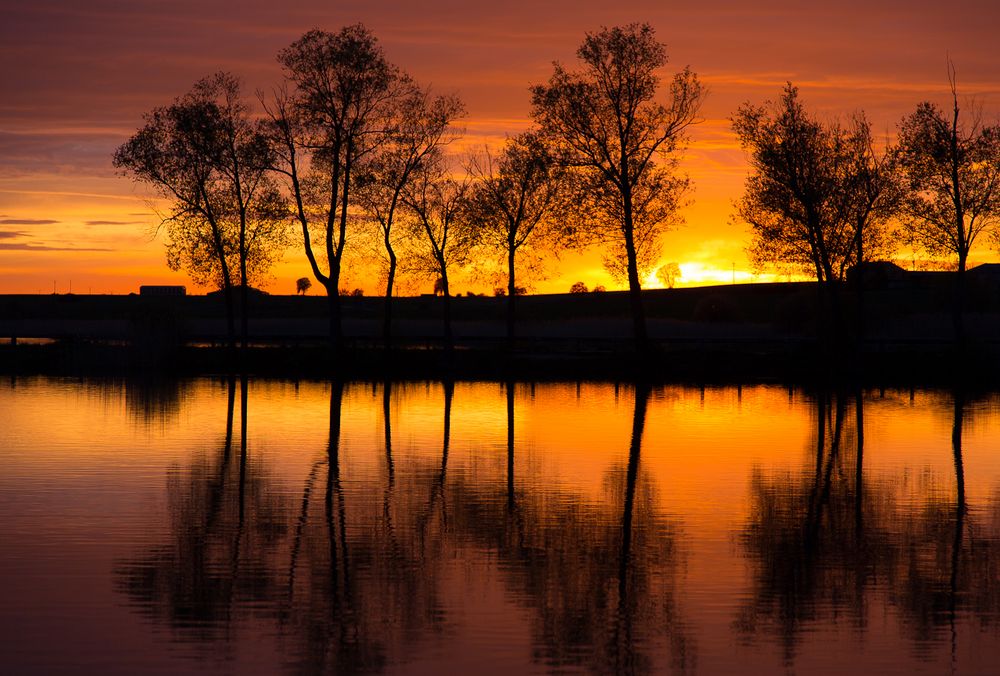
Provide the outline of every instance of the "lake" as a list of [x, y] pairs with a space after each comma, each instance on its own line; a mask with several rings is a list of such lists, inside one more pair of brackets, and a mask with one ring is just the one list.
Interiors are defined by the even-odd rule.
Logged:
[[1000, 637], [1000, 395], [942, 390], [826, 391], [767, 385], [698, 388], [604, 383], [345, 383], [207, 379], [176, 382], [39, 378], [4, 378], [0, 387], [0, 671], [13, 674], [258, 673], [459, 673], [894, 674], [995, 673]]

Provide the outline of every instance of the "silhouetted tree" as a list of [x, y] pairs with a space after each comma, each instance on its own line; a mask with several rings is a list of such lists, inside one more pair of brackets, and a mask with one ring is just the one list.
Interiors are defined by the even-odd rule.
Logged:
[[508, 139], [499, 157], [493, 156], [488, 150], [471, 161], [471, 173], [477, 179], [470, 198], [471, 218], [477, 232], [477, 240], [488, 249], [503, 254], [507, 272], [507, 339], [513, 342], [515, 330], [515, 301], [520, 288], [516, 284], [518, 255], [538, 246], [545, 246], [547, 254], [558, 252], [558, 245], [566, 240], [563, 218], [566, 211], [564, 169], [556, 160], [540, 136], [533, 131]]
[[674, 174], [684, 130], [694, 122], [705, 94], [696, 76], [687, 68], [673, 77], [666, 105], [656, 100], [660, 82], [658, 71], [667, 63], [666, 47], [655, 39], [653, 28], [647, 24], [633, 24], [623, 27], [606, 28], [587, 35], [577, 52], [582, 68], [572, 73], [557, 63], [549, 83], [532, 87], [533, 103], [532, 115], [568, 165], [576, 167], [583, 181], [582, 195], [595, 212], [589, 230], [593, 238], [614, 247], [604, 260], [612, 273], [628, 279], [636, 345], [641, 352], [648, 348], [647, 330], [641, 296], [641, 269], [652, 264], [657, 258], [660, 236], [666, 227], [679, 221], [678, 210], [689, 181]]
[[387, 347], [391, 341], [392, 297], [398, 262], [396, 247], [397, 234], [392, 230], [403, 199], [404, 192], [422, 166], [434, 162], [442, 147], [453, 140], [454, 132], [450, 131], [451, 124], [464, 113], [464, 104], [456, 96], [438, 96], [432, 98], [429, 91], [422, 89], [407, 78], [401, 78], [398, 94], [389, 106], [387, 122], [388, 134], [363, 167], [363, 177], [358, 190], [360, 204], [369, 214], [377, 227], [387, 259], [387, 271], [383, 325], [383, 336]]
[[915, 111], [900, 122], [898, 159], [908, 190], [901, 209], [904, 226], [911, 238], [933, 254], [956, 256], [957, 272], [953, 320], [958, 341], [964, 340], [963, 313], [966, 263], [970, 252], [979, 235], [984, 232], [996, 232], [1000, 221], [1000, 125], [984, 126], [977, 113], [969, 120], [961, 118], [954, 67], [949, 63], [949, 81], [951, 86], [952, 108], [949, 114], [929, 102], [921, 102]]
[[404, 201], [411, 213], [410, 232], [415, 241], [412, 264], [416, 272], [436, 276], [435, 293], [440, 289], [443, 296], [443, 313], [445, 344], [448, 350], [453, 346], [453, 335], [451, 322], [451, 296], [449, 282], [449, 274], [455, 266], [462, 266], [468, 261], [474, 242], [467, 218], [467, 201], [468, 183], [448, 176], [443, 166], [425, 167], [405, 191]]
[[826, 338], [840, 338], [843, 327], [842, 301], [839, 289], [849, 267], [861, 256], [885, 255], [885, 220], [890, 212], [891, 172], [886, 169], [885, 158], [874, 150], [868, 122], [861, 114], [854, 117], [851, 127], [822, 123], [807, 112], [798, 97], [798, 89], [788, 83], [780, 100], [760, 107], [745, 103], [733, 118], [734, 129], [749, 157], [752, 173], [747, 179], [745, 192], [738, 205], [738, 216], [752, 227], [751, 259], [757, 264], [790, 263], [812, 271], [817, 278], [823, 321], [832, 323], [824, 334]]
[[[889, 224], [898, 211], [904, 191], [895, 164], [895, 151], [888, 145], [879, 152], [874, 145], [870, 123], [860, 111], [852, 117], [846, 136], [847, 162], [841, 173], [840, 183], [845, 217], [851, 220], [853, 227], [853, 263], [858, 265], [867, 261], [891, 259], [898, 246], [898, 234], [891, 229]], [[856, 299], [856, 335], [859, 351], [864, 337], [865, 316], [863, 279], [860, 274], [855, 281]]]
[[670, 262], [660, 266], [657, 270], [656, 275], [659, 280], [666, 288], [670, 289], [674, 288], [681, 275], [681, 271], [679, 265], [675, 262]]
[[304, 277], [300, 278], [296, 281], [296, 290], [297, 294], [305, 295], [312, 286], [311, 279]]
[[[403, 80], [397, 69], [386, 60], [375, 36], [360, 23], [332, 33], [312, 29], [277, 55], [292, 91], [279, 90], [273, 103], [267, 106], [273, 138], [279, 159], [274, 168], [287, 179], [295, 215], [301, 227], [305, 252], [314, 276], [327, 290], [330, 308], [330, 338], [333, 345], [339, 348], [342, 336], [339, 285], [351, 208], [351, 192], [358, 178], [355, 172], [359, 165], [385, 138], [393, 101]], [[313, 243], [320, 243], [327, 263], [327, 273], [321, 270]]]
[[572, 284], [570, 288], [570, 294], [586, 293], [589, 291], [585, 283], [580, 281], [577, 281]]
[[241, 96], [238, 78], [221, 72], [197, 82], [191, 91], [169, 106], [155, 109], [145, 116], [145, 125], [115, 152], [113, 164], [136, 179], [152, 185], [160, 195], [170, 202], [170, 211], [162, 220], [169, 233], [168, 262], [173, 269], [186, 268], [197, 283], [216, 283], [225, 293], [229, 339], [234, 342], [235, 330], [233, 288], [237, 283], [242, 291], [241, 336], [245, 348], [247, 335], [246, 290], [251, 281], [265, 272], [286, 246], [286, 218], [283, 203], [266, 170], [273, 162], [270, 146]]

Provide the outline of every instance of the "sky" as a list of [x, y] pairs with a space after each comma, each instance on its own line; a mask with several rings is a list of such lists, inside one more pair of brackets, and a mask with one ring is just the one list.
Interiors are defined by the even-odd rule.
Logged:
[[[555, 60], [571, 65], [584, 34], [604, 26], [649, 22], [671, 58], [664, 76], [689, 65], [709, 88], [700, 124], [692, 129], [682, 167], [695, 184], [691, 204], [684, 209], [685, 224], [665, 236], [662, 261], [680, 264], [683, 285], [767, 279], [752, 275], [745, 253], [750, 233], [732, 217], [748, 168], [728, 121], [740, 104], [777, 98], [786, 80], [798, 86], [806, 105], [826, 119], [842, 119], [864, 109], [878, 135], [891, 138], [900, 119], [922, 101], [947, 102], [947, 59], [955, 63], [962, 106], [980, 106], [986, 122], [1000, 120], [1000, 55], [995, 48], [1000, 6], [995, 0], [957, 0], [949, 4], [924, 0], [844, 0], [827, 3], [786, 0], [676, 2], [672, 0], [616, 1], [566, 0], [493, 2], [354, 0], [215, 1], [91, 0], [0, 0], [0, 293], [129, 293], [143, 284], [191, 284], [183, 272], [169, 271], [149, 188], [116, 173], [110, 162], [113, 151], [141, 126], [142, 114], [187, 92], [196, 80], [223, 69], [241, 76], [248, 92], [268, 91], [281, 81], [275, 54], [313, 27], [331, 31], [361, 21], [377, 35], [389, 59], [437, 91], [458, 93], [467, 105], [464, 146], [498, 143], [530, 125], [528, 86], [547, 81]], [[549, 277], [531, 283], [537, 292], [563, 292], [575, 281], [617, 287], [602, 269], [600, 251], [567, 254], [551, 265]], [[295, 280], [310, 273], [297, 246], [275, 267], [268, 291], [294, 294]], [[348, 269], [343, 286], [378, 293], [376, 280]], [[984, 242], [971, 258], [979, 262], [996, 259]], [[460, 281], [457, 290], [480, 288]]]

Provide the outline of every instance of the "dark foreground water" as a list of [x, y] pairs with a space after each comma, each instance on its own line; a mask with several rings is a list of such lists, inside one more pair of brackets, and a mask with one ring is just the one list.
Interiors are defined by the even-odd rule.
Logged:
[[250, 381], [245, 400], [239, 384], [206, 379], [159, 388], [143, 383], [24, 379], [0, 383], [0, 673], [492, 673], [997, 674], [1000, 633], [1000, 398], [942, 391], [815, 392], [764, 386], [708, 389], [597, 384], [346, 384]]

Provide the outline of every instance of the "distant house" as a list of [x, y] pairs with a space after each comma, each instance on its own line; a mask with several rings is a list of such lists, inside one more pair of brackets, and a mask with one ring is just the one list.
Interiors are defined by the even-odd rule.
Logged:
[[142, 285], [139, 290], [140, 296], [166, 297], [186, 296], [186, 287], [181, 285]]
[[967, 273], [969, 277], [983, 283], [996, 285], [1000, 285], [1000, 264], [996, 263], [982, 264], [968, 270]]
[[859, 279], [865, 288], [900, 288], [906, 285], [911, 274], [901, 267], [889, 261], [867, 261], [848, 269], [847, 280], [852, 283]]

